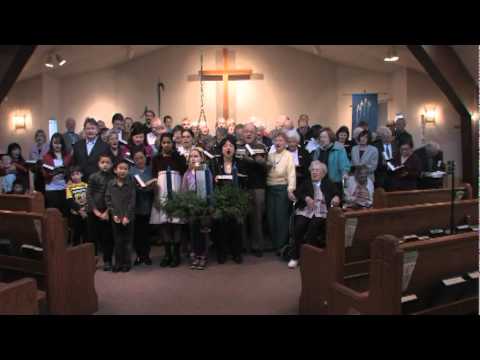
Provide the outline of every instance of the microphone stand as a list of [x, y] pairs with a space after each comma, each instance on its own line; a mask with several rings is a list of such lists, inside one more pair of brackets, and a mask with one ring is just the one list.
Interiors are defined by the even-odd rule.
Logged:
[[451, 176], [451, 199], [450, 220], [450, 235], [454, 235], [455, 223], [454, 211], [455, 191], [454, 183], [455, 167], [455, 162], [453, 161], [448, 161], [447, 165], [448, 167], [448, 172]]

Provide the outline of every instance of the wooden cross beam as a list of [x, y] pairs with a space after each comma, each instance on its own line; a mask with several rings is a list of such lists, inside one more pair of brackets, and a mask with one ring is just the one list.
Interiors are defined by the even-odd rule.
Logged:
[[250, 80], [253, 73], [252, 69], [229, 69], [229, 62], [228, 49], [223, 48], [223, 61], [224, 65], [222, 69], [207, 70], [199, 71], [199, 75], [203, 81], [223, 81], [223, 117], [228, 120], [229, 116], [229, 105], [228, 88], [228, 84], [230, 80]]

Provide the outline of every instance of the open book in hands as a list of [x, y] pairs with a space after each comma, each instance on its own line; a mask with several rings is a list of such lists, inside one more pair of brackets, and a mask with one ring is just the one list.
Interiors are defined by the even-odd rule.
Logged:
[[157, 179], [155, 178], [149, 180], [145, 182], [144, 182], [140, 176], [140, 175], [137, 174], [133, 176], [137, 182], [140, 186], [140, 187], [145, 188], [150, 186], [155, 183], [156, 183]]
[[402, 169], [403, 168], [405, 168], [405, 166], [403, 165], [396, 166], [391, 163], [392, 162], [387, 162], [387, 166], [390, 171], [395, 172]]

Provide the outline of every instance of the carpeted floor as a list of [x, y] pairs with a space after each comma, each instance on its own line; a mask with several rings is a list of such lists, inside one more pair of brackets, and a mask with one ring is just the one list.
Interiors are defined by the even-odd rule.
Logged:
[[301, 287], [299, 269], [291, 270], [274, 253], [267, 253], [261, 258], [245, 255], [243, 264], [236, 264], [230, 260], [221, 266], [213, 260], [204, 271], [191, 270], [185, 262], [178, 268], [160, 268], [159, 265], [162, 249], [158, 247], [152, 247], [153, 265], [136, 267], [128, 273], [118, 273], [104, 272], [100, 267], [96, 274], [96, 287], [99, 298], [99, 314], [146, 315], [150, 314], [161, 315], [236, 315], [277, 315], [289, 315], [298, 313], [298, 301]]

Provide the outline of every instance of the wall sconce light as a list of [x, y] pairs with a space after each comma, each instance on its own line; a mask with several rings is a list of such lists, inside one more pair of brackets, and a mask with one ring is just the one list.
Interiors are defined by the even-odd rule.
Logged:
[[425, 108], [425, 110], [423, 114], [422, 115], [422, 123], [425, 125], [429, 124], [436, 125], [436, 121], [437, 115], [436, 108], [433, 108], [429, 109]]
[[15, 130], [26, 129], [26, 122], [25, 115], [15, 115], [13, 118]]

